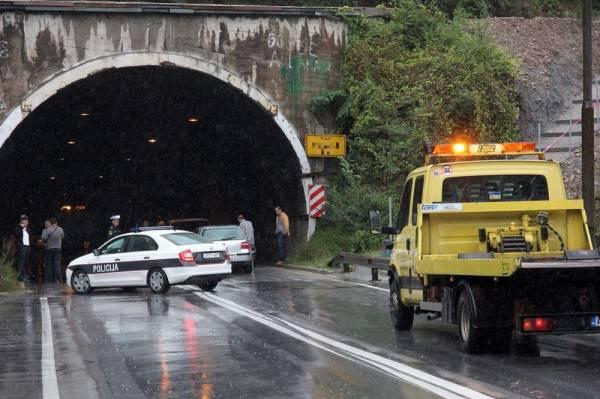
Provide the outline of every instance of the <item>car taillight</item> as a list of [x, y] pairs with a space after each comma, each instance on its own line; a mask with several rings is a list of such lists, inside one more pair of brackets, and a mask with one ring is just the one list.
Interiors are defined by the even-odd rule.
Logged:
[[179, 258], [182, 262], [189, 263], [194, 262], [194, 257], [192, 251], [189, 249], [187, 249], [179, 253]]
[[250, 246], [249, 242], [245, 241], [242, 241], [241, 244], [241, 249], [244, 250], [251, 250], [251, 246]]
[[524, 318], [522, 322], [522, 328], [523, 332], [551, 332], [554, 327], [554, 321], [552, 318], [538, 317], [533, 318]]

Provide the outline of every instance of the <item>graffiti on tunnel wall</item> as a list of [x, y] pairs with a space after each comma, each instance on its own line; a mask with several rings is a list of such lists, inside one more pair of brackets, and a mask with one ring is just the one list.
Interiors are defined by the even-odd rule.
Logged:
[[[5, 12], [0, 15], [0, 97], [4, 108], [10, 110], [18, 106], [25, 96], [52, 76], [82, 63], [114, 54], [146, 51], [182, 54], [200, 59], [231, 72], [266, 94], [291, 121], [300, 134], [313, 129], [316, 122], [307, 112], [309, 99], [326, 89], [335, 88], [341, 76], [340, 66], [347, 30], [344, 22], [325, 16], [271, 15], [187, 15], [129, 14], [93, 12], [64, 13], [26, 10]], [[9, 114], [0, 107], [0, 122]]]

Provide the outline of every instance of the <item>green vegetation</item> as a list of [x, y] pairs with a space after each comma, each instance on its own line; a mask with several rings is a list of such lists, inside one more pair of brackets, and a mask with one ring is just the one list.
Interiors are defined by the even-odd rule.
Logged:
[[[451, 20], [441, 11], [413, 0], [398, 0], [390, 20], [385, 21], [358, 16], [348, 18], [350, 36], [344, 59], [344, 83], [336, 90], [324, 93], [312, 100], [311, 108], [321, 123], [331, 129], [347, 133], [349, 140], [349, 155], [338, 163], [337, 173], [329, 179], [327, 215], [320, 221], [322, 227], [343, 226], [345, 230], [327, 230], [340, 235], [351, 231], [355, 250], [368, 251], [378, 244], [365, 232], [367, 209], [387, 210], [387, 197], [392, 196], [396, 203], [407, 173], [422, 163], [424, 141], [430, 139], [440, 144], [456, 136], [479, 142], [515, 140], [518, 136], [516, 122], [518, 115], [516, 81], [518, 66], [516, 60], [498, 47], [487, 33], [485, 24], [467, 18], [465, 12], [457, 11]], [[312, 241], [335, 239], [320, 235]], [[334, 237], [344, 243], [344, 237]]]
[[19, 283], [17, 280], [17, 274], [13, 265], [14, 261], [4, 254], [0, 255], [0, 292], [11, 292], [19, 290], [21, 288]]
[[343, 227], [324, 226], [315, 232], [313, 239], [296, 247], [286, 262], [295, 265], [303, 265], [321, 267], [325, 267], [330, 260], [340, 252], [351, 252], [376, 254], [376, 249], [381, 240], [364, 230], [360, 230], [352, 231]]

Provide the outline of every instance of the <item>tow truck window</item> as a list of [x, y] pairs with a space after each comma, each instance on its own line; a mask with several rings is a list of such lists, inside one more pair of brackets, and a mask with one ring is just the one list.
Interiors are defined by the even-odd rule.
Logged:
[[412, 179], [409, 179], [405, 184], [402, 195], [398, 217], [398, 222], [397, 224], [400, 231], [408, 224], [410, 207], [410, 201], [412, 189]]
[[547, 182], [545, 177], [540, 175], [489, 175], [487, 176], [470, 176], [446, 178], [443, 183], [442, 190], [442, 202], [481, 202], [504, 201], [526, 201], [549, 200]]
[[413, 198], [412, 213], [412, 225], [417, 225], [417, 213], [418, 205], [420, 205], [422, 201], [424, 179], [423, 175], [416, 178]]
[[131, 236], [127, 248], [127, 252], [150, 251], [158, 250], [158, 246], [155, 241], [151, 238], [147, 236], [141, 236], [135, 235], [137, 236]]

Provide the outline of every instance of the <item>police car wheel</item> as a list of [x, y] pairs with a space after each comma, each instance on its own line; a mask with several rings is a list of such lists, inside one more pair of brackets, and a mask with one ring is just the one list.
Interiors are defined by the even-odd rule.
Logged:
[[204, 291], [211, 291], [215, 289], [218, 284], [218, 281], [206, 281], [198, 284], [199, 287]]
[[92, 289], [87, 273], [79, 271], [74, 272], [71, 278], [71, 286], [77, 294], [81, 294], [81, 295], [89, 293]]
[[168, 291], [170, 287], [167, 277], [164, 272], [160, 269], [152, 269], [148, 275], [148, 285], [153, 292], [158, 293], [164, 293]]

